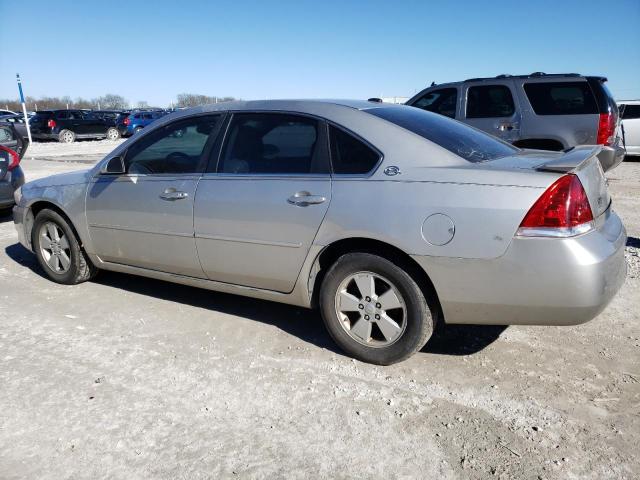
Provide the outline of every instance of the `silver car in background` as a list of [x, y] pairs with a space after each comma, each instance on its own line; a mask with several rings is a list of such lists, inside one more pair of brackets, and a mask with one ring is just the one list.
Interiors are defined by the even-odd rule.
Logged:
[[27, 183], [16, 193], [15, 222], [21, 243], [35, 253], [44, 271], [54, 281], [70, 285], [88, 280], [100, 269], [130, 273], [215, 290], [307, 307], [319, 307], [328, 330], [342, 350], [364, 361], [387, 365], [404, 359], [423, 347], [439, 322], [466, 324], [512, 324], [571, 325], [591, 320], [607, 305], [624, 281], [626, 269], [623, 253], [627, 233], [613, 210], [599, 158], [602, 146], [579, 147], [565, 153], [524, 151], [451, 119], [411, 107], [360, 101], [280, 101], [231, 102], [186, 110], [169, 115], [122, 144], [90, 170], [53, 176]]

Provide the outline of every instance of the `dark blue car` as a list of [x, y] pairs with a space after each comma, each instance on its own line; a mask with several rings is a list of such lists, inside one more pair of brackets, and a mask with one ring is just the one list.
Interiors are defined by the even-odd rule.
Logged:
[[117, 120], [117, 129], [122, 137], [128, 137], [138, 132], [157, 119], [169, 113], [169, 112], [162, 110], [145, 111], [136, 110], [120, 114]]

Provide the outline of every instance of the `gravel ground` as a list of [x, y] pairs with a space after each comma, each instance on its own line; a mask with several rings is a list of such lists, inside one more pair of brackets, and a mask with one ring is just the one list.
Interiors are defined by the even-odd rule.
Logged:
[[[445, 327], [422, 351], [407, 361], [391, 367], [372, 366], [349, 359], [337, 351], [322, 326], [317, 312], [119, 274], [104, 273], [94, 281], [68, 288], [45, 280], [32, 255], [19, 245], [10, 218], [0, 219], [0, 478], [82, 478], [460, 478], [631, 479], [640, 477], [640, 324], [639, 263], [640, 239], [640, 162], [626, 162], [608, 176], [616, 210], [623, 217], [629, 233], [627, 256], [630, 267], [627, 282], [610, 306], [596, 320], [577, 327]], [[29, 179], [87, 166], [74, 161], [111, 150], [113, 142], [35, 145], [22, 164]]]

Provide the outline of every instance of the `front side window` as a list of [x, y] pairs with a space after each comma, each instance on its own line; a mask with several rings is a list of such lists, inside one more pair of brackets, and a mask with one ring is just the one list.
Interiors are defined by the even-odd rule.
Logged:
[[376, 166], [380, 159], [380, 154], [360, 140], [338, 128], [331, 126], [329, 128], [329, 135], [331, 147], [331, 161], [334, 174], [364, 174], [368, 173]]
[[447, 116], [455, 119], [457, 99], [457, 88], [443, 88], [445, 89], [434, 90], [427, 93], [412, 104], [412, 106], [443, 115]]
[[290, 114], [254, 113], [234, 114], [229, 127], [227, 137], [218, 168], [219, 173], [244, 174], [305, 174], [328, 173], [327, 159], [324, 149], [320, 148], [318, 121], [311, 118]]
[[207, 141], [217, 133], [221, 116], [213, 115], [194, 118], [176, 122], [161, 128], [142, 138], [128, 149], [125, 158], [125, 164], [128, 174], [166, 174], [195, 173], [203, 171], [207, 159], [204, 156]]
[[512, 95], [510, 90], [507, 86], [501, 85], [485, 85], [481, 86], [475, 86], [468, 89], [467, 97], [466, 118], [487, 118], [508, 117], [514, 114], [515, 107]]
[[584, 81], [577, 82], [529, 83], [523, 85], [528, 99], [534, 111], [538, 115], [563, 115], [586, 114], [598, 114], [598, 108], [595, 99], [588, 82]]
[[621, 105], [620, 108], [622, 115], [621, 114], [622, 119], [636, 119], [640, 118], [640, 105], [630, 104], [625, 105]]

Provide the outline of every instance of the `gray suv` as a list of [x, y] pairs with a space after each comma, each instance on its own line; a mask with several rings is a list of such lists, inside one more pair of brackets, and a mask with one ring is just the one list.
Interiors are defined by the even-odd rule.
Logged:
[[433, 85], [414, 96], [406, 104], [453, 118], [487, 132], [520, 148], [560, 151], [579, 145], [602, 145], [605, 152], [603, 166], [613, 168], [624, 159], [624, 150], [620, 133], [618, 108], [611, 94], [605, 85], [606, 77], [586, 76], [575, 74], [548, 74], [537, 72], [529, 75], [500, 75], [495, 77], [469, 79], [461, 82]]

